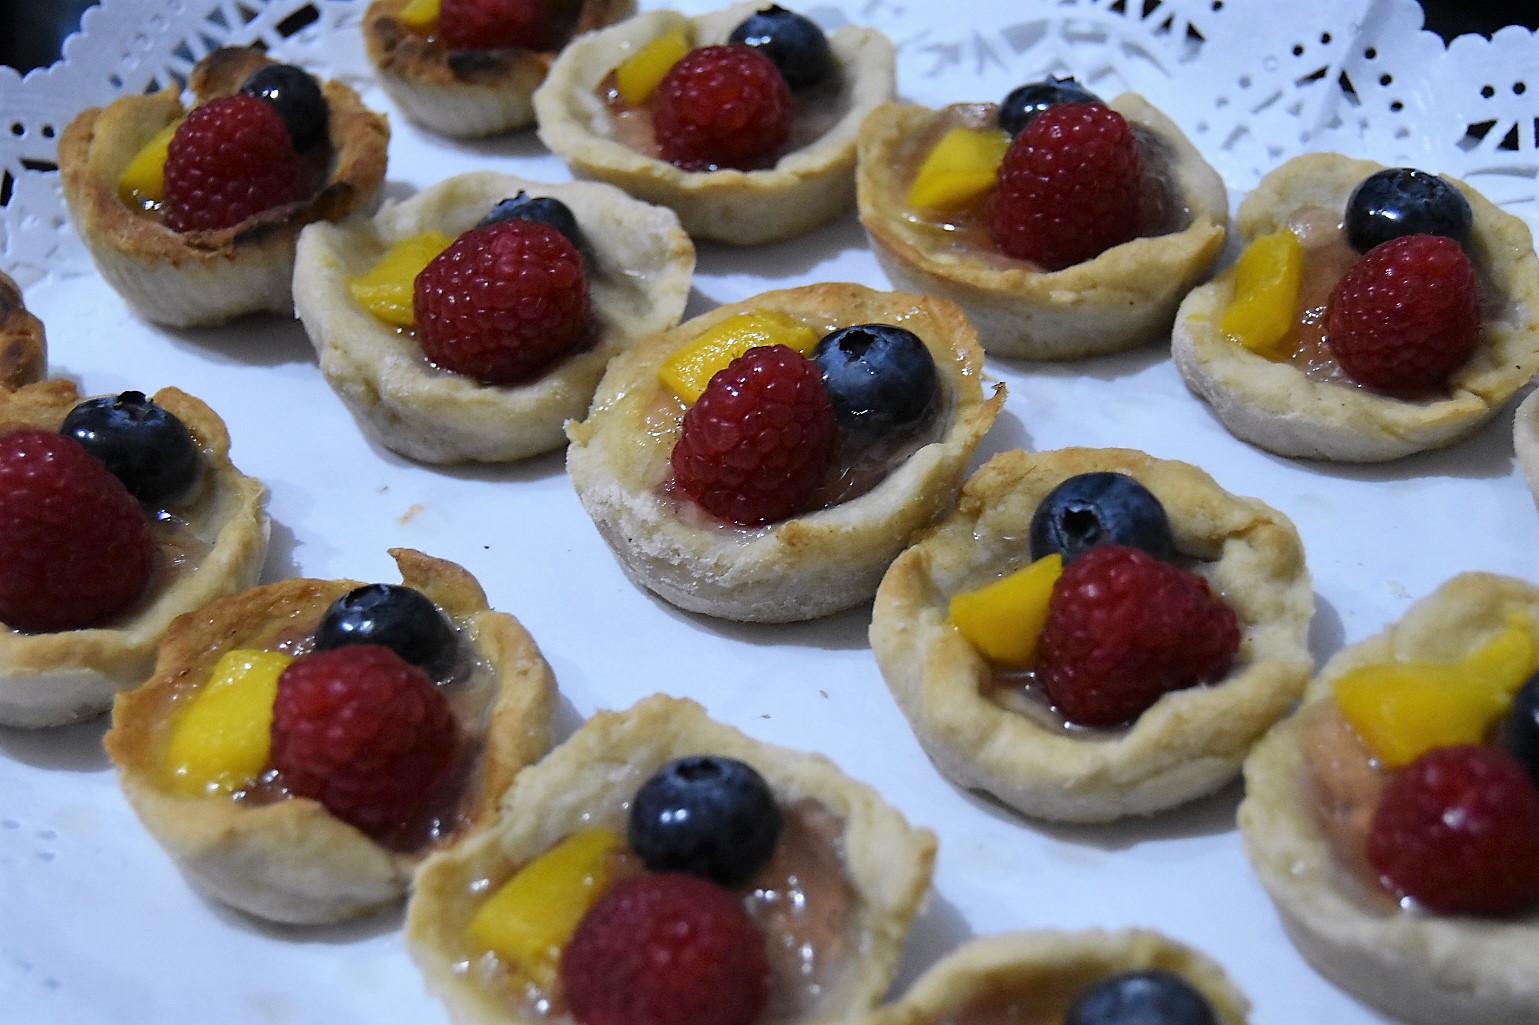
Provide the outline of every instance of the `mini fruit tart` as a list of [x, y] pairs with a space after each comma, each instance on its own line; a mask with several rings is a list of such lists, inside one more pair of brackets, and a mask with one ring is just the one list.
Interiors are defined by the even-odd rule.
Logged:
[[926, 971], [901, 998], [861, 1020], [863, 1025], [1128, 1025], [1246, 1025], [1249, 1003], [1218, 964], [1202, 953], [1151, 930], [1127, 929], [1113, 932], [1039, 930], [1004, 933], [969, 940]]
[[519, 775], [488, 830], [427, 860], [418, 874], [407, 912], [406, 939], [411, 953], [456, 1021], [484, 1025], [574, 1020], [582, 1025], [615, 1021], [708, 1021], [734, 1025], [763, 1021], [845, 1020], [873, 1007], [890, 985], [908, 929], [929, 885], [936, 843], [933, 833], [912, 827], [871, 788], [847, 778], [825, 757], [764, 744], [710, 718], [692, 702], [656, 694], [624, 712], [599, 712], [542, 762]]
[[194, 884], [219, 901], [264, 920], [296, 924], [334, 923], [368, 914], [401, 900], [415, 868], [428, 854], [485, 825], [513, 777], [549, 749], [555, 701], [555, 679], [534, 642], [514, 617], [490, 609], [478, 582], [460, 566], [410, 549], [392, 549], [403, 584], [365, 584], [350, 580], [290, 579], [230, 595], [178, 619], [163, 642], [153, 674], [142, 687], [119, 696], [105, 743], [129, 800], [145, 825]]
[[965, 308], [989, 354], [1025, 359], [1076, 359], [1129, 349], [1167, 336], [1178, 304], [1193, 286], [1204, 280], [1223, 249], [1229, 213], [1224, 182], [1173, 122], [1137, 94], [1125, 93], [1106, 104], [1069, 79], [1023, 85], [1001, 103], [956, 104], [939, 110], [899, 102], [878, 107], [860, 126], [857, 180], [860, 217], [875, 255], [896, 287], [946, 297]]
[[1461, 182], [1408, 168], [1390, 168], [1330, 153], [1298, 156], [1266, 175], [1240, 206], [1237, 225], [1246, 250], [1234, 268], [1187, 296], [1173, 333], [1173, 356], [1184, 379], [1235, 436], [1279, 455], [1353, 462], [1385, 461], [1454, 443], [1478, 429], [1539, 370], [1539, 265], [1529, 227]]
[[[640, 202], [603, 183], [546, 184], [488, 171], [455, 176], [379, 213], [372, 221], [313, 225], [301, 235], [293, 298], [328, 381], [362, 424], [386, 446], [411, 458], [430, 463], [507, 462], [555, 449], [564, 444], [563, 423], [583, 415], [608, 362], [642, 336], [677, 325], [688, 299], [695, 252], [671, 211]], [[500, 312], [537, 305], [541, 317], [501, 316]], [[515, 259], [524, 270], [515, 276], [506, 270]], [[483, 287], [491, 278], [503, 281], [497, 289]]]
[[42, 322], [27, 310], [19, 287], [12, 278], [0, 271], [0, 391], [17, 388], [41, 380], [46, 368], [46, 342]]
[[826, 36], [809, 20], [772, 5], [743, 3], [693, 18], [671, 10], [650, 11], [575, 41], [560, 55], [534, 99], [541, 140], [579, 174], [612, 182], [633, 195], [674, 209], [690, 236], [747, 246], [793, 238], [829, 221], [854, 205], [855, 136], [862, 117], [895, 94], [895, 58], [892, 43], [877, 30], [847, 25]]
[[1530, 489], [1539, 501], [1539, 402], [1538, 393], [1532, 393], [1518, 405], [1515, 412], [1514, 429], [1514, 447], [1518, 463]]
[[1518, 1025], [1539, 1020], [1539, 681], [1539, 588], [1496, 574], [1459, 575], [1413, 605], [1384, 632], [1336, 654], [1309, 685], [1301, 708], [1257, 745], [1245, 764], [1246, 796], [1238, 815], [1246, 853], [1300, 953], [1333, 983], [1400, 1021], [1420, 1025], [1458, 1021], [1472, 1025]]
[[1233, 779], [1252, 744], [1293, 706], [1311, 671], [1305, 640], [1314, 602], [1300, 539], [1288, 519], [1255, 499], [1233, 496], [1189, 463], [1159, 460], [1131, 450], [1073, 448], [1044, 453], [1006, 452], [991, 458], [963, 487], [956, 508], [892, 563], [876, 596], [870, 633], [873, 650], [891, 691], [929, 755], [954, 783], [986, 792], [1028, 816], [1052, 820], [1095, 823], [1164, 810], [1214, 791]]
[[173, 86], [148, 95], [122, 97], [106, 107], [83, 110], [60, 137], [59, 156], [64, 194], [74, 223], [105, 280], [145, 319], [172, 327], [212, 326], [258, 311], [290, 313], [295, 244], [301, 228], [314, 221], [340, 219], [374, 208], [383, 182], [389, 133], [385, 117], [367, 110], [351, 88], [333, 80], [322, 85], [298, 67], [273, 63], [256, 49], [227, 47], [214, 51], [197, 64], [190, 78], [191, 108]]
[[829, 283], [771, 292], [720, 308], [642, 341], [611, 362], [586, 420], [569, 423], [568, 471], [583, 505], [633, 581], [683, 609], [738, 621], [789, 622], [827, 615], [870, 599], [887, 565], [913, 535], [950, 505], [970, 457], [1004, 401], [1002, 384], [984, 397], [981, 350], [963, 313], [945, 300], [873, 290], [849, 283]]
[[158, 644], [176, 616], [252, 584], [258, 578], [265, 556], [269, 531], [264, 486], [231, 464], [226, 426], [206, 404], [172, 387], [148, 399], [139, 391], [81, 401], [72, 381], [51, 380], [0, 393], [0, 591], [0, 724], [28, 727], [62, 725], [96, 716], [111, 706], [115, 692], [138, 685], [150, 674]]
[[531, 94], [543, 82], [554, 59], [572, 38], [625, 19], [635, 13], [635, 0], [373, 0], [364, 15], [362, 27], [369, 57], [380, 83], [403, 114], [426, 131], [453, 138], [479, 138], [525, 127], [535, 122]]

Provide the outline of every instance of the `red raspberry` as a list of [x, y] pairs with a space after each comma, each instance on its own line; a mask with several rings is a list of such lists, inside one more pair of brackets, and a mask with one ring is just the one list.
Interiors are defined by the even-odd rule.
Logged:
[[835, 439], [834, 411], [817, 365], [786, 345], [753, 347], [713, 376], [702, 394], [685, 414], [671, 460], [678, 487], [706, 510], [724, 520], [744, 526], [772, 523], [803, 511], [823, 476]]
[[588, 327], [589, 296], [581, 258], [573, 243], [554, 227], [529, 220], [511, 219], [465, 232], [417, 276], [413, 293], [418, 341], [429, 359], [438, 365], [488, 384], [511, 384], [534, 378], [580, 345]]
[[563, 22], [552, 9], [551, 0], [441, 0], [438, 29], [447, 46], [454, 49], [491, 49], [515, 47], [539, 51], [553, 50], [559, 39]]
[[1072, 561], [1054, 586], [1040, 643], [1037, 677], [1052, 702], [1069, 722], [1092, 726], [1111, 726], [1134, 720], [1164, 693], [1197, 685], [1224, 674], [1239, 649], [1240, 634], [1235, 613], [1211, 591], [1205, 579], [1128, 546], [1103, 543]]
[[1008, 256], [1032, 262], [1052, 272], [1092, 258], [1109, 248], [1132, 239], [1137, 232], [1141, 163], [1139, 146], [1127, 121], [1119, 114], [1100, 104], [1063, 103], [1047, 107], [1013, 140], [999, 169], [997, 185], [989, 200], [989, 231], [994, 244]]
[[423, 811], [428, 798], [455, 759], [457, 728], [447, 701], [425, 672], [382, 645], [351, 645], [298, 657], [279, 677], [271, 735], [271, 761], [289, 792], [317, 800], [336, 816], [387, 846], [403, 840]]
[[165, 216], [167, 225], [176, 232], [230, 227], [260, 212], [305, 198], [312, 192], [309, 172], [293, 146], [291, 136], [279, 112], [270, 104], [249, 94], [236, 94], [196, 107], [178, 128], [170, 144], [165, 167]]
[[768, 999], [770, 977], [763, 936], [738, 900], [718, 885], [691, 874], [645, 874], [619, 883], [587, 912], [561, 955], [560, 978], [572, 1016], [583, 1025], [748, 1025], [760, 1015]]
[[1386, 786], [1372, 820], [1367, 846], [1368, 860], [1386, 887], [1401, 897], [1409, 897], [1434, 913], [1503, 916], [1522, 913], [1539, 904], [1539, 791], [1521, 766], [1503, 751], [1475, 744], [1432, 749], [1398, 772]]
[[1445, 388], [1449, 375], [1467, 360], [1479, 337], [1481, 317], [1474, 273], [1465, 251], [1454, 241], [1442, 236], [1421, 234], [1398, 237], [1374, 247], [1355, 262], [1334, 288], [1328, 301], [1327, 342], [1344, 372], [1357, 383], [1382, 392], [1403, 393]]
[[657, 88], [652, 107], [655, 136], [663, 158], [686, 170], [725, 168], [752, 170], [772, 165], [788, 139], [794, 115], [793, 97], [781, 72], [771, 60], [752, 47], [741, 45], [717, 45], [694, 49], [672, 67]]
[[21, 429], [0, 437], [0, 621], [16, 630], [40, 633], [99, 625], [127, 609], [144, 590], [155, 562], [156, 546], [144, 511], [124, 486], [105, 466], [74, 439], [40, 429]]

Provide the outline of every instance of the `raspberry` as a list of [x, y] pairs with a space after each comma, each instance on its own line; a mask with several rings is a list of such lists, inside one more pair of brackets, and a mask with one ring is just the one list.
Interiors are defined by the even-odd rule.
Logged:
[[310, 174], [296, 151], [283, 118], [272, 105], [248, 94], [236, 94], [196, 107], [178, 128], [170, 144], [165, 167], [165, 216], [167, 225], [176, 232], [230, 227], [260, 212], [305, 198], [311, 193]]
[[584, 916], [562, 954], [559, 975], [573, 1017], [583, 1025], [750, 1025], [767, 1004], [770, 977], [763, 936], [736, 897], [712, 882], [683, 873], [644, 874], [618, 884]]
[[447, 46], [453, 49], [491, 49], [515, 47], [538, 51], [553, 50], [560, 37], [561, 24], [549, 0], [441, 0], [438, 29]]
[[1200, 684], [1224, 673], [1238, 651], [1240, 636], [1236, 615], [1199, 576], [1156, 559], [1139, 549], [1111, 543], [1093, 547], [1073, 561], [1055, 583], [1041, 640], [1037, 676], [1051, 701], [1069, 722], [1092, 726], [1111, 726], [1134, 720], [1164, 693]]
[[572, 242], [550, 225], [515, 218], [465, 232], [418, 275], [413, 289], [417, 338], [430, 361], [488, 384], [511, 384], [531, 379], [577, 348], [587, 331], [589, 300], [581, 257]]
[[1445, 388], [1449, 375], [1467, 360], [1480, 335], [1480, 310], [1474, 273], [1465, 251], [1453, 239], [1425, 234], [1403, 236], [1380, 244], [1359, 258], [1335, 286], [1328, 301], [1327, 341], [1342, 369], [1352, 380], [1369, 388], [1393, 394]]
[[793, 97], [783, 75], [767, 56], [747, 45], [717, 45], [694, 49], [672, 67], [657, 88], [652, 108], [655, 136], [663, 158], [686, 170], [707, 170], [715, 168], [756, 169], [772, 165], [788, 138], [794, 115]]
[[1502, 916], [1522, 913], [1539, 903], [1539, 792], [1518, 763], [1500, 750], [1472, 744], [1432, 749], [1401, 770], [1387, 784], [1374, 815], [1367, 845], [1367, 859], [1386, 887], [1436, 913]]
[[1119, 114], [1099, 104], [1065, 103], [1051, 105], [1014, 138], [999, 169], [997, 184], [988, 204], [989, 230], [994, 244], [1006, 255], [1035, 263], [1052, 272], [1091, 258], [1134, 237], [1137, 231], [1141, 162], [1138, 144], [1127, 121]]
[[777, 345], [752, 348], [713, 376], [701, 396], [685, 414], [671, 458], [677, 486], [707, 511], [724, 520], [746, 527], [773, 522], [803, 511], [822, 477], [835, 441], [834, 412], [817, 365], [788, 346]]
[[41, 429], [22, 429], [0, 437], [0, 623], [21, 631], [40, 632], [76, 629], [101, 624], [129, 607], [144, 590], [155, 561], [156, 548], [144, 510], [115, 476], [74, 439]]
[[271, 759], [289, 792], [321, 802], [332, 814], [380, 842], [393, 846], [418, 822], [429, 797], [455, 759], [456, 725], [446, 699], [424, 672], [381, 645], [352, 645], [298, 657], [281, 675], [273, 713]]

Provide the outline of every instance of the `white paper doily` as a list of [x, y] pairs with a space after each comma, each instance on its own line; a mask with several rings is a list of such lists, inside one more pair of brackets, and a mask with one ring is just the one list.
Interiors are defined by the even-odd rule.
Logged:
[[[260, 40], [287, 58], [360, 85], [367, 103], [393, 114], [388, 191], [397, 198], [463, 169], [494, 167], [553, 182], [570, 176], [528, 133], [475, 144], [442, 142], [410, 126], [373, 84], [355, 24], [364, 4], [338, 0], [109, 0], [90, 10], [59, 64], [23, 77], [0, 67], [0, 163], [9, 199], [0, 218], [0, 266], [18, 278], [49, 331], [52, 373], [76, 378], [88, 394], [177, 384], [207, 400], [229, 423], [237, 463], [269, 484], [275, 533], [265, 575], [392, 579], [386, 546], [409, 545], [462, 563], [480, 578], [496, 606], [518, 615], [552, 661], [565, 702], [565, 724], [659, 690], [696, 695], [717, 716], [768, 740], [825, 752], [941, 836], [934, 894], [911, 939], [899, 986], [967, 936], [1016, 927], [1150, 925], [1197, 945], [1221, 961], [1256, 1004], [1255, 1025], [1371, 1025], [1382, 1020], [1324, 982], [1297, 957], [1243, 859], [1232, 821], [1239, 788], [1170, 815], [1104, 830], [1032, 825], [952, 787], [929, 764], [888, 695], [865, 642], [866, 610], [798, 626], [755, 629], [685, 616], [639, 592], [625, 579], [577, 503], [556, 455], [511, 468], [427, 470], [369, 444], [325, 384], [297, 323], [260, 318], [210, 332], [167, 332], [142, 323], [96, 277], [64, 214], [52, 166], [59, 132], [81, 108], [180, 79], [202, 54], [226, 42]], [[848, 20], [878, 26], [899, 43], [899, 91], [925, 104], [997, 98], [1019, 82], [1071, 72], [1104, 95], [1132, 87], [1171, 114], [1220, 170], [1236, 198], [1276, 163], [1305, 150], [1330, 149], [1459, 175], [1537, 225], [1533, 32], [1515, 28], [1445, 44], [1425, 31], [1413, 0], [1065, 0], [1038, 4], [985, 0], [965, 9], [926, 0], [813, 0], [801, 7], [830, 27]], [[264, 928], [196, 897], [122, 801], [94, 725], [34, 734], [0, 729], [0, 1020], [10, 1023], [440, 1024], [446, 1019], [404, 954], [393, 915], [346, 928], [307, 931]], [[1481, 568], [1539, 580], [1539, 515], [1513, 463], [1509, 410], [1467, 443], [1381, 467], [1336, 467], [1275, 459], [1233, 440], [1182, 384], [1163, 350], [1158, 348], [1062, 367], [989, 361], [1011, 395], [979, 458], [1007, 448], [1119, 444], [1202, 465], [1232, 491], [1261, 498], [1294, 518], [1306, 543], [1320, 606], [1311, 641], [1317, 659], [1370, 634], [1453, 573]], [[828, 279], [887, 286], [852, 215], [801, 240], [749, 251], [703, 245], [690, 314], [773, 287]], [[671, 5], [693, 12], [719, 5], [683, 0]]]

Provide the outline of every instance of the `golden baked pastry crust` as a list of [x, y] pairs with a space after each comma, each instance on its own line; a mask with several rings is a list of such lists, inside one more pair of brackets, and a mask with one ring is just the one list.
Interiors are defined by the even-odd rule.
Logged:
[[[269, 523], [265, 507], [266, 487], [240, 472], [229, 459], [229, 435], [221, 419], [203, 402], [175, 388], [164, 388], [151, 398], [186, 424], [202, 454], [204, 476], [195, 493], [168, 511], [183, 524], [175, 531], [155, 530], [160, 556], [147, 590], [129, 611], [113, 621], [93, 628], [46, 633], [20, 633], [0, 626], [0, 724], [29, 727], [57, 726], [93, 717], [110, 708], [115, 693], [138, 685], [151, 673], [157, 645], [176, 617], [209, 601], [251, 585], [259, 576], [266, 553]], [[55, 379], [31, 385], [10, 393], [0, 391], [0, 423], [57, 430], [80, 397], [73, 382]], [[208, 545], [206, 552], [186, 541], [187, 534]], [[187, 564], [173, 568], [172, 558], [194, 557]]]
[[[694, 246], [670, 211], [634, 200], [613, 186], [600, 183], [549, 184], [484, 170], [451, 178], [379, 213], [372, 221], [311, 225], [300, 237], [294, 285], [295, 307], [317, 351], [322, 373], [361, 423], [388, 447], [411, 458], [432, 463], [513, 461], [557, 448], [565, 443], [564, 422], [583, 415], [609, 360], [644, 335], [677, 325], [687, 302], [695, 259]], [[514, 386], [490, 386], [431, 365], [412, 335], [382, 322], [351, 298], [346, 279], [366, 271], [399, 239], [437, 229], [452, 238], [474, 226], [499, 201], [520, 191], [561, 199], [574, 213], [593, 251], [585, 263], [596, 335], [590, 346], [562, 360], [536, 380]]]
[[[1279, 455], [1351, 462], [1384, 461], [1457, 442], [1481, 426], [1539, 370], [1539, 265], [1529, 227], [1462, 182], [1445, 175], [1468, 199], [1474, 216], [1470, 256], [1478, 277], [1489, 283], [1492, 294], [1482, 297], [1482, 337], [1469, 361], [1451, 376], [1446, 397], [1428, 401], [1395, 398], [1348, 384], [1312, 380], [1291, 363], [1271, 361], [1225, 339], [1217, 325], [1233, 293], [1232, 273], [1192, 291], [1179, 310], [1172, 340], [1172, 357], [1191, 391], [1208, 402], [1225, 426], [1239, 438]], [[1266, 175], [1240, 206], [1236, 225], [1242, 244], [1285, 227], [1293, 215], [1310, 206], [1342, 211], [1355, 186], [1383, 165], [1329, 153], [1314, 153], [1296, 157]]]
[[[852, 283], [828, 283], [770, 292], [718, 308], [670, 330], [649, 336], [614, 360], [599, 387], [587, 419], [569, 424], [568, 472], [587, 511], [633, 581], [682, 608], [727, 619], [761, 622], [790, 622], [823, 616], [869, 600], [889, 562], [907, 545], [911, 536], [949, 506], [975, 447], [992, 424], [1005, 398], [1001, 384], [986, 399], [982, 384], [982, 353], [965, 315], [952, 303], [928, 297], [876, 291]], [[923, 340], [934, 357], [944, 401], [945, 434], [905, 459], [875, 489], [840, 504], [761, 527], [744, 529], [720, 523], [660, 491], [671, 474], [670, 459], [684, 409], [657, 379], [658, 369], [675, 349], [737, 313], [762, 309], [783, 311], [823, 331], [873, 321], [903, 325]]]
[[[1074, 931], [1042, 930], [1010, 932], [971, 939], [925, 971], [902, 997], [864, 1018], [861, 1025], [936, 1025], [1009, 1020], [1014, 1025], [1059, 1025], [1078, 992], [1109, 974], [1160, 968], [1181, 975], [1208, 1000], [1222, 1025], [1246, 1025], [1250, 1004], [1215, 961], [1198, 951], [1146, 928], [1113, 931], [1093, 930]], [[1014, 1005], [1018, 1012], [1010, 1017], [967, 1016], [970, 1007], [989, 1008]]]
[[[557, 51], [539, 52], [517, 48], [477, 51], [451, 51], [434, 35], [422, 35], [408, 28], [398, 16], [411, 0], [373, 0], [364, 15], [362, 29], [369, 56], [380, 83], [404, 115], [426, 130], [452, 138], [478, 138], [533, 125], [532, 93], [543, 82]], [[583, 0], [573, 28], [572, 37], [615, 23], [635, 13], [635, 0]]]
[[1139, 130], [1146, 161], [1159, 158], [1169, 169], [1173, 191], [1188, 212], [1185, 227], [1171, 233], [1134, 239], [1081, 263], [1051, 273], [995, 253], [981, 255], [957, 244], [948, 234], [910, 218], [907, 202], [908, 187], [942, 112], [911, 104], [889, 103], [874, 110], [860, 126], [857, 182], [860, 217], [877, 260], [897, 288], [944, 297], [962, 305], [978, 329], [985, 351], [996, 356], [1043, 360], [1075, 359], [1121, 351], [1167, 337], [1177, 306], [1190, 289], [1205, 278], [1223, 249], [1228, 219], [1227, 192], [1221, 178], [1171, 120], [1135, 93], [1123, 93], [1107, 104]]
[[532, 1025], [540, 1019], [514, 1009], [509, 1000], [462, 967], [469, 956], [464, 931], [480, 900], [524, 864], [578, 829], [620, 819], [637, 788], [668, 760], [708, 752], [748, 762], [763, 775], [784, 808], [809, 799], [833, 814], [842, 826], [837, 845], [856, 902], [846, 933], [858, 953], [826, 987], [815, 1009], [798, 1021], [837, 1021], [874, 1006], [890, 985], [908, 928], [929, 887], [937, 840], [929, 830], [914, 828], [873, 789], [846, 776], [826, 757], [762, 743], [712, 719], [693, 701], [654, 694], [623, 712], [600, 711], [545, 759], [522, 774], [506, 795], [495, 824], [460, 845], [431, 857], [419, 871], [407, 912], [406, 941], [430, 988], [448, 1005], [452, 1019], [465, 1025]]
[[12, 278], [0, 270], [0, 391], [15, 389], [41, 380], [46, 368], [46, 341], [42, 323], [26, 309], [20, 288]]
[[634, 196], [673, 208], [690, 235], [744, 246], [798, 237], [853, 206], [857, 127], [866, 113], [894, 96], [895, 58], [891, 41], [874, 29], [846, 25], [828, 35], [830, 46], [843, 79], [837, 120], [817, 141], [783, 155], [773, 168], [747, 172], [729, 169], [705, 172], [690, 172], [630, 148], [612, 137], [603, 101], [595, 93], [600, 83], [626, 56], [678, 25], [689, 24], [695, 46], [724, 43], [734, 27], [764, 4], [751, 1], [692, 18], [671, 10], [652, 10], [572, 42], [557, 60], [534, 97], [540, 139], [579, 174], [615, 183]]
[[[430, 851], [391, 852], [309, 799], [289, 796], [266, 804], [243, 805], [223, 794], [188, 796], [169, 791], [164, 782], [164, 753], [172, 711], [206, 682], [220, 655], [234, 648], [263, 648], [284, 633], [314, 626], [331, 602], [362, 583], [354, 580], [285, 579], [235, 594], [178, 618], [162, 645], [153, 675], [142, 687], [119, 696], [104, 746], [119, 770], [124, 793], [142, 821], [193, 883], [216, 899], [256, 917], [291, 924], [325, 924], [362, 916], [401, 900], [414, 870]], [[476, 771], [460, 803], [461, 825], [434, 846], [450, 843], [486, 825], [514, 776], [550, 748], [556, 696], [553, 674], [534, 641], [513, 616], [490, 609], [480, 585], [463, 567], [408, 549], [391, 549], [405, 584], [424, 593], [446, 612], [468, 645], [496, 676], [496, 689], [484, 725]]]
[[1456, 661], [1501, 632], [1515, 612], [1539, 621], [1539, 589], [1527, 582], [1492, 574], [1470, 573], [1457, 576], [1409, 607], [1404, 615], [1381, 633], [1334, 655], [1307, 687], [1302, 708], [1260, 742], [1245, 763], [1246, 797], [1237, 814], [1246, 853], [1299, 952], [1323, 975], [1354, 996], [1411, 1025], [1528, 1025], [1539, 1020], [1539, 913], [1508, 920], [1460, 916], [1440, 916], [1402, 911], [1389, 899], [1370, 902], [1351, 873], [1337, 862], [1309, 790], [1302, 744], [1307, 708], [1333, 697], [1332, 682], [1353, 668], [1402, 660]]
[[[1014, 450], [993, 457], [964, 484], [955, 509], [892, 563], [877, 592], [870, 633], [872, 647], [890, 689], [927, 752], [943, 773], [961, 786], [984, 790], [1028, 816], [1060, 821], [1101, 822], [1170, 808], [1220, 788], [1235, 777], [1249, 748], [1295, 702], [1312, 669], [1306, 639], [1314, 598], [1301, 542], [1290, 520], [1257, 500], [1231, 495], [1197, 467], [1128, 450], [1074, 448], [1035, 454]], [[1040, 722], [989, 697], [993, 672], [949, 621], [950, 596], [986, 583], [1031, 562], [1028, 533], [1031, 516], [1046, 494], [1068, 477], [1091, 471], [1118, 471], [1138, 479], [1163, 502], [1179, 551], [1234, 610], [1241, 626], [1241, 646], [1233, 670], [1218, 683], [1166, 693], [1129, 727], [1089, 735]]]
[[[337, 80], [321, 85], [328, 107], [328, 134], [333, 150], [326, 182], [309, 199], [264, 211], [228, 228], [178, 233], [121, 202], [117, 180], [144, 143], [185, 113], [179, 91], [173, 86], [152, 94], [122, 97], [105, 108], [87, 108], [72, 121], [60, 138], [59, 159], [64, 194], [75, 226], [104, 279], [145, 319], [171, 327], [213, 326], [256, 311], [290, 314], [295, 242], [303, 226], [317, 220], [337, 220], [374, 208], [384, 179], [389, 131], [385, 118], [366, 109], [354, 90]], [[236, 92], [249, 73], [269, 60], [255, 49], [227, 47], [214, 51], [196, 66], [188, 84], [196, 105]]]

